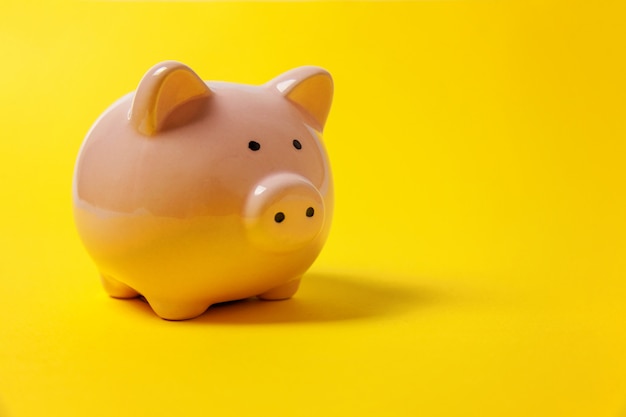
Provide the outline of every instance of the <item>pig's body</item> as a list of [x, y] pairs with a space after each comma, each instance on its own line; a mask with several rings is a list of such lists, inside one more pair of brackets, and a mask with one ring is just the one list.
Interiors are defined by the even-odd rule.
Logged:
[[[223, 83], [198, 84], [193, 72], [181, 64], [169, 62], [153, 68], [144, 78], [137, 92], [120, 99], [96, 122], [88, 134], [78, 158], [74, 182], [75, 219], [82, 240], [100, 270], [105, 288], [113, 297], [126, 298], [143, 295], [158, 315], [167, 319], [184, 319], [198, 316], [214, 303], [254, 296], [270, 299], [288, 298], [296, 291], [300, 278], [317, 257], [328, 235], [333, 203], [332, 181], [327, 158], [320, 136], [330, 103], [328, 93], [318, 91], [329, 84], [332, 97], [332, 80], [323, 70], [307, 67], [291, 71], [265, 85], [257, 87]], [[323, 94], [317, 101], [309, 95]], [[327, 103], [313, 108], [320, 100]]]

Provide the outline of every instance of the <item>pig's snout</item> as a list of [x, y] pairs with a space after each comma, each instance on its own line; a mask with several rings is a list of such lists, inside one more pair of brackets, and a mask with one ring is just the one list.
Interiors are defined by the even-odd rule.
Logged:
[[245, 208], [244, 219], [251, 241], [267, 250], [276, 251], [288, 251], [301, 248], [316, 238], [323, 226], [325, 213], [323, 199], [316, 187], [307, 179], [299, 175], [287, 173], [273, 175], [265, 178], [254, 186], [247, 200]]

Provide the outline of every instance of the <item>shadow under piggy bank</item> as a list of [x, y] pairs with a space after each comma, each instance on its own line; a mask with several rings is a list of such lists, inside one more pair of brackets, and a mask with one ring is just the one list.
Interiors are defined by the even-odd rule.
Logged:
[[376, 316], [389, 316], [439, 303], [444, 297], [437, 290], [425, 287], [411, 286], [390, 283], [383, 277], [333, 274], [313, 272], [305, 275], [300, 290], [292, 299], [280, 301], [264, 301], [254, 298], [212, 305], [202, 316], [185, 322], [192, 324], [252, 324], [275, 323], [320, 322], [361, 319]]

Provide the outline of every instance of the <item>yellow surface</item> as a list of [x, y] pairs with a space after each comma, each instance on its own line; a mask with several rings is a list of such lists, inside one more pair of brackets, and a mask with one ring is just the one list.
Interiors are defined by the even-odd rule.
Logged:
[[[626, 417], [626, 25], [626, 11], [621, 2], [471, 1], [432, 1], [408, 3], [33, 3], [4, 1], [0, 9], [0, 168], [2, 205], [0, 211], [0, 416], [427, 416]], [[334, 75], [337, 95], [324, 133], [334, 169], [337, 193], [336, 218], [329, 242], [294, 300], [271, 303], [251, 301], [218, 306], [192, 322], [168, 322], [158, 319], [143, 302], [110, 300], [100, 287], [95, 268], [78, 242], [71, 217], [70, 184], [75, 155], [90, 124], [114, 99], [135, 88], [145, 70], [163, 59], [178, 59], [209, 79], [261, 83], [296, 65], [323, 65]]]

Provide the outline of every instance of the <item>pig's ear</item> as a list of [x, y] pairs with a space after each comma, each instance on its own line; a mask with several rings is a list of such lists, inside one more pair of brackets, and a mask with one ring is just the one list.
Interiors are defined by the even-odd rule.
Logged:
[[139, 132], [150, 136], [162, 131], [187, 124], [192, 121], [200, 115], [211, 95], [211, 91], [203, 81], [188, 67], [181, 63], [173, 61], [166, 61], [152, 67], [143, 77], [134, 96], [129, 115], [129, 120]]
[[294, 69], [279, 76], [267, 83], [271, 88], [275, 88], [281, 94], [304, 109], [313, 118], [317, 125], [315, 127], [321, 131], [325, 125], [330, 109], [333, 96], [333, 81], [331, 75], [324, 69], [317, 67], [308, 66]]

